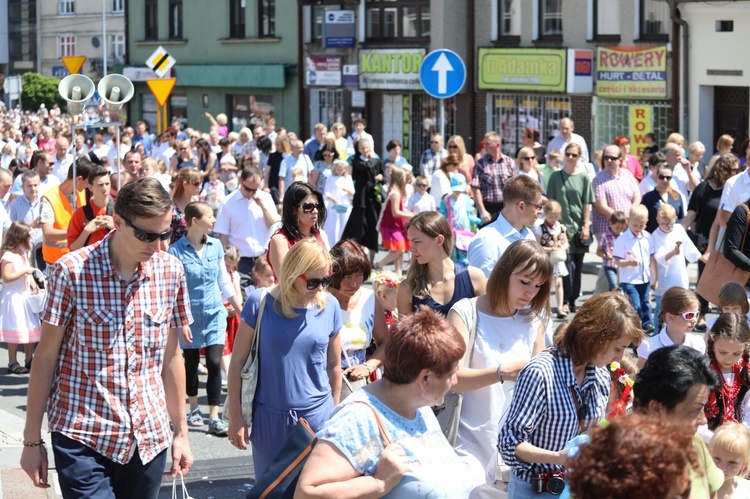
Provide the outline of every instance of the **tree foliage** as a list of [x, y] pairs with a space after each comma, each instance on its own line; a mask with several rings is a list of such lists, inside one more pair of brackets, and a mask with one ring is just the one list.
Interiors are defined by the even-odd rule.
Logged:
[[58, 92], [58, 85], [61, 79], [54, 77], [46, 77], [37, 73], [31, 72], [23, 74], [22, 103], [24, 110], [28, 110], [35, 111], [39, 109], [40, 105], [44, 103], [47, 109], [51, 109], [55, 103], [65, 112], [66, 107], [66, 102]]

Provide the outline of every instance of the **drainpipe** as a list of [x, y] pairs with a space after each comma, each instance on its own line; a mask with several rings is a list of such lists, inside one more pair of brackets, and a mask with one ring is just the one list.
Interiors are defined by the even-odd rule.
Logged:
[[303, 49], [304, 34], [303, 25], [303, 8], [300, 2], [297, 2], [298, 10], [297, 16], [298, 22], [297, 32], [298, 40], [297, 54], [298, 58], [297, 67], [298, 91], [298, 116], [300, 136], [298, 137], [302, 140], [307, 137], [304, 119], [304, 86], [303, 84], [305, 71]]
[[[682, 80], [683, 84], [682, 107], [683, 127], [685, 139], [690, 141], [690, 130], [688, 113], [690, 98], [689, 50], [689, 26], [687, 22], [680, 17], [679, 11], [677, 5], [680, 0], [668, 0], [670, 5], [670, 16], [675, 26], [680, 25], [682, 34], [682, 69], [683, 76]], [[676, 68], [674, 72], [673, 81], [679, 78], [679, 51], [675, 36], [673, 36], [673, 68]], [[679, 95], [679, 81], [678, 84], [673, 86], [673, 109], [677, 108], [679, 104], [679, 97], [675, 104], [675, 86]]]
[[474, 118], [476, 111], [475, 73], [476, 64], [475, 31], [475, 0], [468, 0], [468, 49], [467, 80], [469, 84], [468, 94], [473, 110], [469, 128], [470, 137], [469, 138], [469, 143], [472, 151], [476, 151], [477, 140], [476, 139], [476, 122]]

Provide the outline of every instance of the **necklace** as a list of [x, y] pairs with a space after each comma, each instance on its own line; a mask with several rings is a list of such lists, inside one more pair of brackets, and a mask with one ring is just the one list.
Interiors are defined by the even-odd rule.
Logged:
[[[731, 384], [725, 379], [717, 362], [715, 359], [712, 363], [712, 367], [721, 377], [723, 381], [721, 387], [710, 395], [709, 400], [705, 408], [706, 416], [709, 419], [714, 418], [720, 414], [722, 418], [721, 423], [729, 421], [736, 422], [735, 413], [735, 405], [742, 386], [740, 375], [742, 363], [735, 363], [733, 367], [733, 374]], [[720, 410], [717, 398], [717, 393], [721, 394], [722, 412]]]

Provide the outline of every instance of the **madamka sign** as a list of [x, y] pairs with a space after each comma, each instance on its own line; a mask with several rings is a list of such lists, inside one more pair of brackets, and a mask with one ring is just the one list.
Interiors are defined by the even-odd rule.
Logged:
[[640, 99], [645, 98], [665, 98], [667, 94], [667, 54], [666, 45], [656, 47], [598, 47], [596, 57], [596, 92], [598, 96], [603, 97]]
[[420, 65], [426, 53], [425, 49], [381, 49], [377, 50], [359, 50], [359, 88], [374, 90], [420, 90]]

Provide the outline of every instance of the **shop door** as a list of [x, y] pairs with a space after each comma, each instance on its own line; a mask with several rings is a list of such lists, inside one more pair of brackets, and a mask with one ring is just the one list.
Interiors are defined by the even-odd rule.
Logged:
[[724, 134], [731, 135], [734, 139], [734, 147], [733, 152], [737, 153], [740, 144], [748, 135], [748, 107], [750, 104], [750, 95], [748, 87], [727, 87], [717, 86], [714, 90], [714, 140], [709, 149], [715, 152], [715, 145], [719, 137]]
[[384, 158], [388, 155], [386, 146], [390, 140], [395, 139], [399, 140], [402, 144], [404, 148], [408, 147], [402, 139], [403, 130], [403, 100], [409, 96], [399, 94], [385, 94], [383, 97], [383, 130], [380, 148], [375, 150]]

